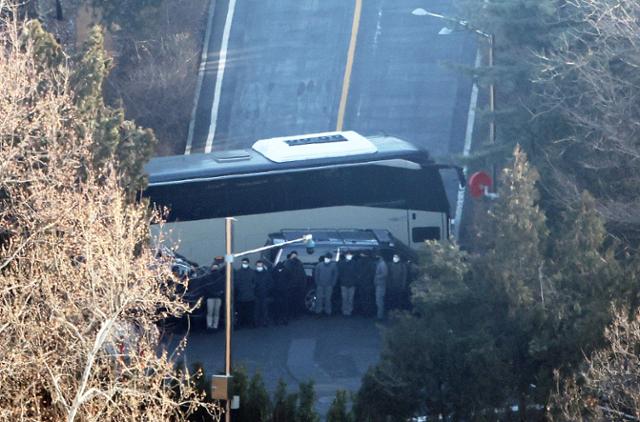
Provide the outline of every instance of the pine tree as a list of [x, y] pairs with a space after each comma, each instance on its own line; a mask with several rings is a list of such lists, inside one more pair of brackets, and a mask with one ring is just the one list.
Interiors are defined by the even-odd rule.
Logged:
[[239, 422], [250, 422], [247, 410], [248, 390], [249, 380], [246, 369], [241, 366], [237, 368], [234, 368], [232, 372], [231, 389], [231, 396], [238, 396], [240, 400], [240, 408], [233, 412], [233, 420]]
[[96, 25], [91, 31], [84, 45], [72, 78], [76, 104], [85, 124], [79, 127], [80, 131], [92, 136], [94, 140], [93, 155], [94, 166], [105, 169], [110, 162], [115, 162], [121, 185], [133, 195], [145, 186], [146, 180], [143, 169], [144, 164], [151, 157], [156, 140], [151, 130], [138, 127], [134, 122], [125, 119], [125, 112], [121, 107], [113, 108], [105, 104], [103, 96], [103, 85], [112, 65], [104, 47], [103, 29]]
[[512, 164], [503, 170], [499, 192], [499, 197], [489, 210], [485, 224], [480, 233], [488, 246], [488, 251], [474, 261], [474, 277], [486, 285], [485, 299], [493, 308], [492, 317], [495, 321], [493, 334], [500, 345], [502, 359], [506, 362], [509, 376], [503, 387], [507, 392], [511, 389], [511, 395], [518, 397], [520, 413], [524, 417], [531, 396], [538, 392], [531, 389], [540, 373], [543, 363], [540, 359], [548, 345], [537, 340], [538, 329], [544, 322], [545, 315], [544, 280], [545, 263], [544, 256], [548, 241], [548, 230], [545, 223], [545, 217], [538, 205], [539, 195], [536, 185], [538, 173], [528, 162], [526, 154], [516, 145]]
[[287, 386], [284, 380], [280, 379], [274, 394], [273, 404], [273, 410], [271, 422], [295, 422], [296, 420], [297, 394], [287, 394]]
[[550, 266], [554, 272], [550, 278], [553, 295], [553, 305], [550, 309], [548, 325], [553, 331], [554, 346], [550, 351], [548, 359], [555, 368], [571, 367], [581, 361], [584, 355], [601, 344], [604, 328], [611, 320], [611, 305], [628, 306], [632, 298], [631, 293], [635, 284], [635, 277], [625, 274], [624, 265], [633, 265], [633, 260], [618, 260], [614, 255], [615, 242], [607, 242], [607, 234], [602, 219], [596, 209], [596, 202], [588, 192], [584, 192], [575, 207], [566, 211], [562, 218], [564, 230], [560, 231], [555, 242]]
[[471, 262], [469, 256], [452, 243], [430, 242], [421, 259], [420, 275], [412, 284], [413, 313], [396, 316], [390, 329], [385, 332], [381, 361], [367, 372], [354, 403], [355, 420], [372, 422], [383, 421], [389, 416], [393, 420], [406, 420], [417, 413], [433, 418], [455, 416], [459, 418], [471, 417], [477, 408], [491, 408], [500, 406], [505, 397], [504, 391], [494, 386], [503, 384], [506, 376], [499, 360], [500, 353], [492, 333], [497, 331], [490, 301], [486, 299], [489, 289], [471, 276]]
[[353, 420], [347, 408], [347, 392], [343, 390], [338, 390], [329, 410], [327, 416], [327, 422], [352, 422]]
[[299, 388], [299, 402], [297, 412], [297, 422], [319, 422], [320, 419], [318, 414], [314, 409], [316, 398], [316, 394], [314, 388], [314, 381], [310, 381], [306, 383], [300, 383]]
[[500, 189], [500, 197], [489, 211], [486, 225], [481, 235], [489, 240], [490, 250], [481, 258], [486, 267], [486, 277], [496, 284], [495, 290], [508, 305], [510, 315], [514, 315], [519, 310], [529, 309], [536, 304], [543, 304], [544, 293], [540, 283], [540, 274], [543, 269], [544, 260], [543, 253], [545, 249], [548, 235], [544, 214], [538, 205], [539, 195], [536, 185], [539, 173], [529, 165], [526, 155], [519, 146], [515, 146], [513, 165], [503, 170]]
[[245, 407], [246, 421], [263, 422], [269, 421], [271, 413], [271, 402], [261, 374], [257, 371], [251, 379], [247, 391], [247, 396], [244, 405]]

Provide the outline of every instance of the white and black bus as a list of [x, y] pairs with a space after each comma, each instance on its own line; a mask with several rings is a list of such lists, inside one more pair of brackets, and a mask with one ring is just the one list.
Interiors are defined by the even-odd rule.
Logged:
[[[145, 166], [150, 182], [144, 194], [153, 203], [170, 209], [167, 221], [162, 227], [164, 240], [178, 245], [180, 253], [202, 264], [210, 262], [213, 257], [224, 253], [224, 218], [230, 216], [239, 218], [234, 227], [234, 249], [240, 251], [263, 245], [268, 234], [288, 228], [306, 228], [386, 229], [409, 246], [417, 249], [425, 240], [448, 238], [450, 209], [440, 172], [444, 166], [437, 165], [426, 152], [402, 140], [388, 136], [362, 136], [354, 132], [348, 131], [275, 138], [258, 141], [249, 149], [155, 158]], [[152, 231], [157, 235], [160, 228], [155, 226]]]

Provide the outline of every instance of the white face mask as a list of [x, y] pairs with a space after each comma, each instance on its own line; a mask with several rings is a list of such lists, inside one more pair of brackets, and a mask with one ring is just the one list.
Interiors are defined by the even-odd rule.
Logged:
[[351, 255], [346, 255], [346, 260], [349, 261], [354, 257]]
[[263, 268], [265, 267], [259, 266], [257, 268], [256, 266], [256, 271], [261, 272], [265, 269]]
[[397, 263], [400, 262], [400, 258], [396, 256], [393, 257], [393, 262]]
[[245, 269], [249, 267], [249, 264], [245, 263], [243, 263], [242, 266], [242, 268], [246, 268]]
[[324, 258], [324, 262], [325, 264], [329, 264], [330, 263], [330, 259], [328, 258]]
[[291, 254], [290, 259], [296, 259], [297, 257], [297, 255], [292, 255]]

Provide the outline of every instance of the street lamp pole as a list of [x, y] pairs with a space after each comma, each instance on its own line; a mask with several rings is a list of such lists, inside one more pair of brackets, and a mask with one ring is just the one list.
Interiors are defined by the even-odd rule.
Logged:
[[276, 244], [264, 246], [254, 249], [236, 253], [232, 253], [233, 227], [233, 222], [236, 221], [234, 217], [225, 217], [225, 241], [226, 245], [225, 266], [225, 274], [226, 278], [225, 289], [225, 371], [226, 381], [225, 420], [227, 422], [231, 422], [231, 400], [228, 383], [231, 378], [231, 352], [232, 330], [232, 287], [233, 263], [235, 258], [276, 248], [280, 248], [287, 245], [300, 242], [304, 242], [309, 249], [314, 247], [313, 238], [311, 234], [306, 234], [299, 238]]
[[[225, 223], [226, 257], [225, 255], [226, 273], [225, 298], [225, 374], [228, 381], [231, 374], [231, 341], [232, 323], [231, 319], [232, 311], [232, 269], [233, 262], [232, 247], [232, 231], [234, 218], [230, 217], [226, 217]], [[225, 422], [231, 422], [230, 405], [230, 399], [225, 400]]]
[[[495, 37], [493, 33], [489, 33], [478, 29], [470, 25], [467, 21], [431, 12], [421, 8], [418, 8], [412, 11], [412, 14], [416, 16], [428, 16], [435, 17], [442, 20], [450, 22], [476, 34], [479, 35], [488, 41], [488, 68], [493, 69], [494, 65]], [[489, 136], [488, 143], [494, 147], [496, 140], [495, 98], [496, 99], [495, 85], [492, 79], [489, 85], [489, 108], [491, 115], [491, 119], [489, 123]], [[496, 185], [496, 172], [495, 163], [491, 164], [491, 173], [494, 186]], [[444, 33], [449, 33], [452, 31], [448, 31]]]

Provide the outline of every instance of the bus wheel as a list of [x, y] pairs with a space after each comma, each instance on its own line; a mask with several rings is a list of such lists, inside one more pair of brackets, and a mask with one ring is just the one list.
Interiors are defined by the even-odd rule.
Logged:
[[312, 313], [315, 311], [316, 307], [317, 297], [315, 288], [312, 288], [307, 291], [304, 300], [305, 309], [309, 312]]

